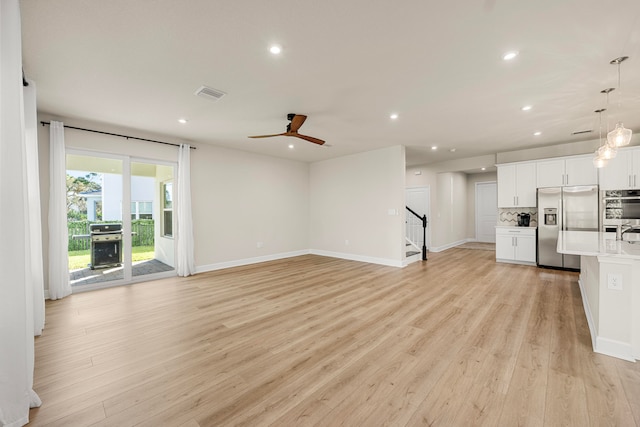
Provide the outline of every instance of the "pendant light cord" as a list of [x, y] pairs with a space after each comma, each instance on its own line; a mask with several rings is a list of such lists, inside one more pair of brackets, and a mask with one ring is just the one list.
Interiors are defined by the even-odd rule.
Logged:
[[621, 72], [620, 70], [621, 62], [620, 60], [617, 64], [618, 78], [618, 113], [620, 116], [621, 112]]

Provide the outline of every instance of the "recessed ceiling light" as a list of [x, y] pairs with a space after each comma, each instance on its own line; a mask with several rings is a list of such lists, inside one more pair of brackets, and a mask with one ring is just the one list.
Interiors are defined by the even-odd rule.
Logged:
[[524, 111], [528, 111], [532, 109], [532, 106], [530, 105], [526, 105], [521, 108], [523, 112]]
[[515, 51], [510, 51], [512, 52], [508, 52], [503, 55], [503, 60], [508, 61], [513, 59], [518, 56], [519, 52]]
[[432, 145], [431, 150], [437, 150], [437, 146], [433, 146]]
[[456, 148], [451, 148], [449, 151], [453, 153], [454, 152], [456, 152]]
[[399, 117], [397, 113], [390, 114], [390, 119], [394, 120], [398, 118]]
[[186, 124], [188, 121], [188, 120], [184, 118], [180, 118], [179, 120], [178, 118], [178, 122], [182, 124]]
[[486, 167], [482, 167], [481, 170], [484, 171], [486, 170]]
[[534, 136], [540, 136], [542, 133], [543, 132], [537, 131], [535, 133], [534, 131]]
[[294, 147], [294, 145], [293, 144], [289, 144], [288, 147], [289, 149], [293, 149]]
[[282, 51], [282, 50], [281, 46], [277, 45], [274, 45], [270, 46], [269, 50], [272, 54], [277, 55], [281, 53]]

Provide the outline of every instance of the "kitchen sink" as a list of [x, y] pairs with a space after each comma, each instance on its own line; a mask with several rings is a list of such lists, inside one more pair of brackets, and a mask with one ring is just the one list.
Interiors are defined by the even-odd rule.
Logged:
[[640, 229], [636, 228], [635, 228], [625, 231], [622, 235], [622, 240], [625, 241], [634, 243], [639, 242], [640, 242]]

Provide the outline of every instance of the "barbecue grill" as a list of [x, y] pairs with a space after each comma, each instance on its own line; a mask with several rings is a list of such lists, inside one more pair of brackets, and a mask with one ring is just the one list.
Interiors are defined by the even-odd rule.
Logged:
[[90, 224], [90, 243], [91, 269], [118, 266], [122, 265], [122, 224], [113, 223], [111, 224]]

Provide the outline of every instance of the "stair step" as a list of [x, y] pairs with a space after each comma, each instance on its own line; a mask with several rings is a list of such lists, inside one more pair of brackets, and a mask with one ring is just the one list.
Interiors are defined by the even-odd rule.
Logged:
[[406, 257], [408, 257], [418, 254], [420, 254], [420, 252], [416, 251], [407, 251], [406, 253]]

